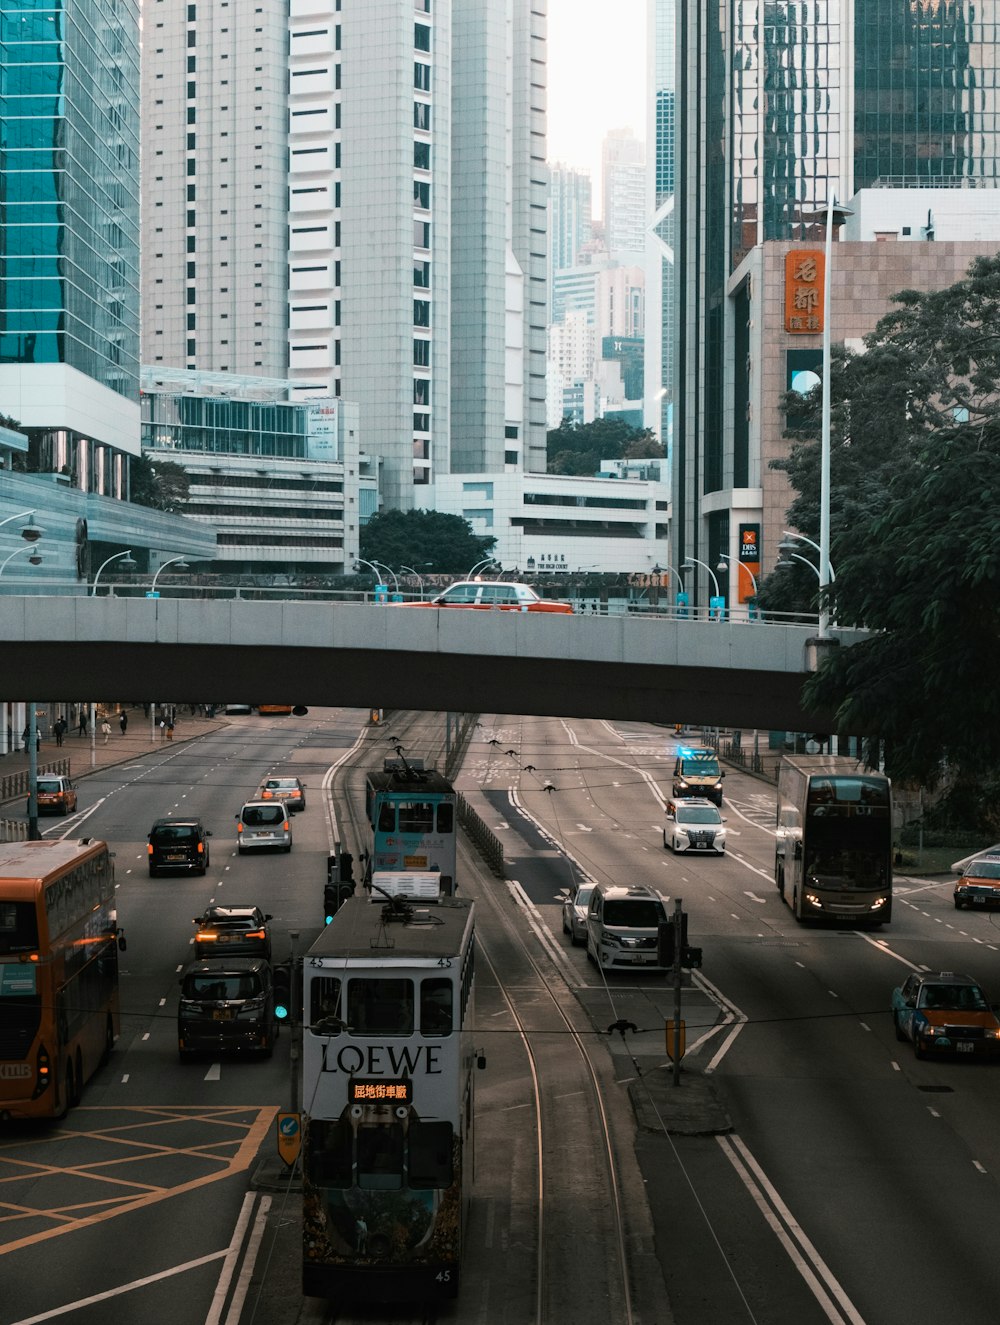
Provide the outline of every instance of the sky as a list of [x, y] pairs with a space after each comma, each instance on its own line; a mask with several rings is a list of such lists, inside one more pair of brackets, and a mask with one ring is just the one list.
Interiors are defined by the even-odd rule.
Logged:
[[594, 208], [599, 208], [601, 145], [604, 135], [611, 129], [630, 127], [637, 138], [645, 139], [646, 37], [647, 0], [618, 0], [610, 7], [605, 0], [548, 0], [548, 160], [589, 170], [594, 184]]

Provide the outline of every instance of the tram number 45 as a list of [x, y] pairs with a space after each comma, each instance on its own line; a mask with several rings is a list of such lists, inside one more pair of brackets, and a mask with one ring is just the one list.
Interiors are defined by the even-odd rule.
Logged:
[[452, 958], [442, 957], [444, 958], [439, 958], [436, 964], [440, 967], [445, 968], [450, 968], [452, 965]]
[[450, 1282], [451, 1276], [451, 1270], [442, 1270], [437, 1273], [435, 1277], [436, 1282]]

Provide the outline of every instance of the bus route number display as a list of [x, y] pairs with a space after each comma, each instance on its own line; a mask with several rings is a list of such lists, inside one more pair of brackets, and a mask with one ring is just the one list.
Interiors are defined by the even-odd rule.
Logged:
[[412, 1103], [412, 1081], [409, 1077], [397, 1080], [377, 1079], [355, 1079], [350, 1080], [349, 1089], [349, 1103], [389, 1102], [408, 1105]]

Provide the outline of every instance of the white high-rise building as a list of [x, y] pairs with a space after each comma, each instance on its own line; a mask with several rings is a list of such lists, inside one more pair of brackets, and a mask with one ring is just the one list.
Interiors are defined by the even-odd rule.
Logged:
[[602, 199], [606, 246], [613, 259], [626, 262], [645, 251], [646, 186], [644, 145], [627, 128], [612, 131], [605, 136], [602, 145]]
[[370, 0], [341, 8], [340, 0], [295, 0], [288, 10], [234, 14], [235, 0], [204, 0], [185, 6], [148, 2], [144, 69], [143, 350], [146, 363], [289, 378], [294, 399], [335, 395], [358, 403], [363, 448], [382, 459], [384, 507], [423, 507], [434, 475], [459, 468], [544, 467], [546, 215], [544, 147], [545, 0]]

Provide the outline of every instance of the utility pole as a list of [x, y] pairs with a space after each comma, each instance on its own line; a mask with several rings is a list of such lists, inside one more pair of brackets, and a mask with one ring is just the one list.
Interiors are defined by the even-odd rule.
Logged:
[[290, 929], [290, 969], [289, 1026], [291, 1039], [290, 1050], [290, 1110], [294, 1113], [300, 1112], [300, 1071], [302, 1024], [298, 1005], [301, 997], [302, 983], [299, 977], [297, 949], [300, 931]]
[[38, 744], [37, 729], [36, 704], [32, 700], [28, 705], [27, 731], [28, 741], [29, 770], [28, 827], [28, 839], [34, 841], [39, 840], [37, 787], [38, 771], [37, 748]]
[[674, 1015], [674, 1049], [672, 1069], [674, 1087], [680, 1087], [682, 1031], [682, 968], [683, 924], [682, 899], [676, 898], [672, 920], [674, 932], [673, 955]]

